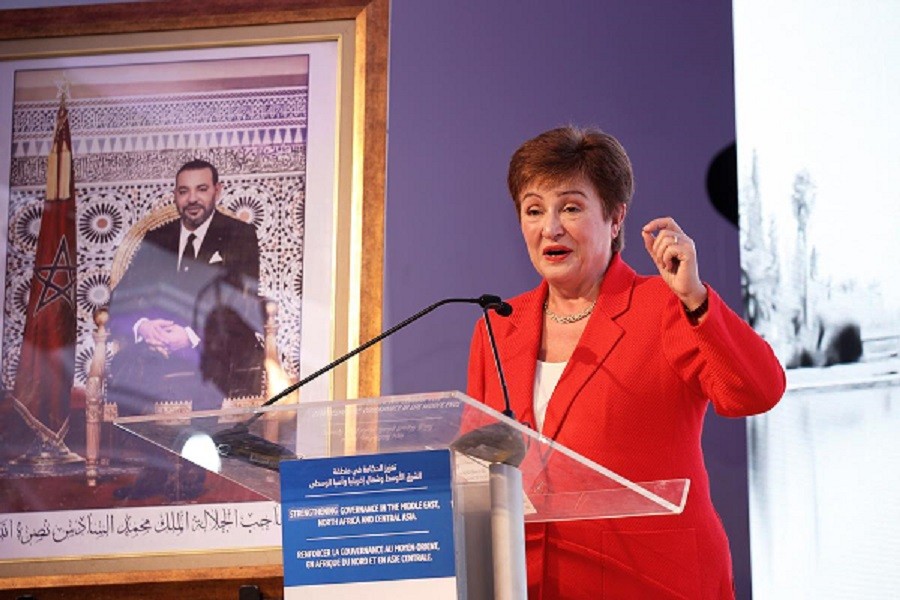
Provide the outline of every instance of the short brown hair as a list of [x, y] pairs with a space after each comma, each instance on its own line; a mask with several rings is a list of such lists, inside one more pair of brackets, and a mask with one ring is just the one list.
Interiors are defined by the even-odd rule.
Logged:
[[[584, 176], [596, 189], [601, 198], [604, 217], [609, 219], [618, 205], [627, 206], [632, 199], [634, 186], [631, 162], [621, 144], [614, 137], [595, 128], [580, 128], [573, 126], [566, 126], [547, 131], [523, 143], [513, 155], [510, 161], [508, 175], [508, 187], [518, 213], [521, 205], [521, 195], [525, 187], [536, 181], [558, 182], [574, 176]], [[624, 246], [624, 228], [620, 228], [612, 244], [613, 251], [621, 251]]]

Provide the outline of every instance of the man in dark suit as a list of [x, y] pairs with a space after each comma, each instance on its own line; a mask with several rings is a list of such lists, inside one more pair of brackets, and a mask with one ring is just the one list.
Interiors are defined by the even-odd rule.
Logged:
[[175, 203], [180, 218], [149, 231], [112, 296], [109, 309], [111, 333], [120, 347], [112, 362], [108, 397], [118, 404], [120, 415], [150, 413], [155, 401], [191, 401], [193, 410], [219, 408], [224, 397], [260, 394], [263, 354], [261, 340], [263, 314], [258, 294], [259, 250], [255, 227], [215, 210], [223, 189], [216, 168], [206, 161], [194, 160], [183, 165], [176, 174]]

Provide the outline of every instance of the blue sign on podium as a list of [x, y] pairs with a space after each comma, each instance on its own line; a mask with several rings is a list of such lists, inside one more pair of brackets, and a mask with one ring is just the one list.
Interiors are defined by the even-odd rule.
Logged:
[[285, 598], [350, 598], [367, 597], [418, 598], [427, 593], [430, 600], [457, 597], [453, 525], [450, 450], [429, 450], [413, 452], [285, 461], [280, 464]]

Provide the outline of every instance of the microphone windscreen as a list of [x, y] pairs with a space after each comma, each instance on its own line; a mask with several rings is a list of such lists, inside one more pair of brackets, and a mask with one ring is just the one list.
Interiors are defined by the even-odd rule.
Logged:
[[502, 299], [498, 296], [489, 294], [482, 294], [478, 299], [478, 304], [483, 308], [490, 308], [502, 303]]
[[507, 317], [511, 315], [513, 311], [512, 307], [509, 303], [501, 302], [493, 307], [499, 316]]

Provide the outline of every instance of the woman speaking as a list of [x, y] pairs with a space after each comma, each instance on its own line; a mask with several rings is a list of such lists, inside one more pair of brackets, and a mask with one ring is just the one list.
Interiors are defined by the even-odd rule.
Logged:
[[[518, 417], [544, 435], [634, 481], [690, 478], [691, 486], [684, 512], [680, 515], [532, 524], [525, 527], [529, 598], [734, 598], [728, 540], [711, 500], [701, 446], [703, 420], [709, 401], [721, 416], [740, 417], [764, 412], [778, 402], [784, 392], [785, 374], [769, 346], [700, 279], [695, 244], [671, 217], [656, 218], [642, 227], [643, 244], [659, 272], [658, 276], [639, 276], [622, 260], [623, 226], [633, 191], [632, 166], [616, 138], [597, 130], [566, 127], [550, 130], [524, 143], [511, 158], [507, 180], [531, 263], [543, 279], [538, 287], [511, 300], [513, 316], [493, 322], [500, 355], [513, 389], [512, 407]], [[483, 321], [478, 321], [472, 341], [468, 371], [468, 394], [501, 411], [503, 399]]]

